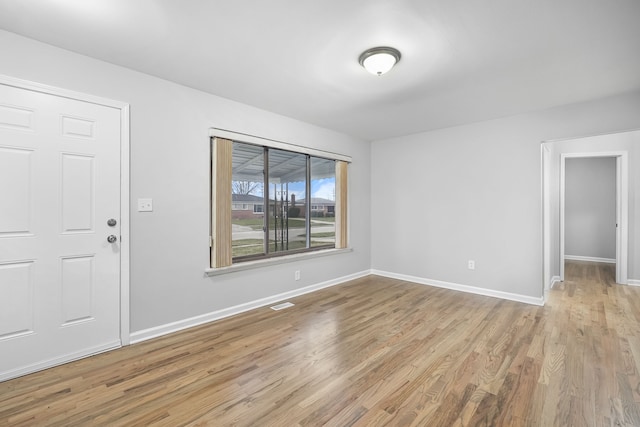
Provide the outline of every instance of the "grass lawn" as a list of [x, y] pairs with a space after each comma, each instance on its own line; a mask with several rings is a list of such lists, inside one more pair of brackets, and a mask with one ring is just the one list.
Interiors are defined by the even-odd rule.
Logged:
[[[311, 238], [322, 238], [335, 237], [335, 232], [333, 231], [329, 232], [325, 232], [311, 233]], [[298, 234], [299, 237], [304, 237], [305, 235], [303, 232], [302, 234]]]
[[313, 217], [311, 218], [312, 222], [315, 220], [325, 222], [335, 223], [335, 217]]
[[258, 245], [262, 247], [263, 243], [263, 239], [244, 239], [240, 240], [233, 240], [232, 243], [232, 247], [245, 246], [256, 246]]
[[[263, 240], [259, 239], [244, 239], [240, 240], [236, 240], [232, 242], [232, 256], [234, 257], [250, 255], [262, 254], [264, 246]], [[306, 247], [305, 241], [289, 241], [288, 250], [302, 249]], [[272, 241], [269, 245], [269, 252], [271, 253], [275, 252], [275, 245]], [[278, 251], [281, 251], [280, 245], [278, 245]], [[315, 242], [312, 242], [313, 247]]]
[[[262, 218], [251, 218], [247, 219], [232, 219], [232, 224], [251, 227], [253, 231], [254, 230], [262, 230], [264, 225]], [[289, 218], [289, 228], [305, 228], [305, 223], [304, 218]], [[269, 226], [271, 230], [275, 229], [275, 219], [270, 217], [270, 222]], [[277, 228], [280, 229], [281, 224], [278, 219]]]
[[314, 238], [314, 237], [319, 238], [335, 237], [335, 232], [333, 231], [331, 232], [325, 232], [311, 233], [311, 237]]

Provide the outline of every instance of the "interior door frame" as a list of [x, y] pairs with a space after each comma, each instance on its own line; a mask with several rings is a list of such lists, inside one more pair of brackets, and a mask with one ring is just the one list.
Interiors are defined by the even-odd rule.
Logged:
[[546, 302], [549, 290], [553, 285], [553, 279], [551, 276], [551, 256], [552, 252], [551, 243], [551, 155], [551, 149], [548, 143], [541, 143], [541, 179], [542, 219], [542, 227], [543, 233], [542, 237], [543, 245], [543, 287], [542, 291], [544, 300]]
[[559, 229], [560, 245], [559, 249], [560, 263], [560, 280], [564, 282], [565, 276], [564, 266], [565, 260], [565, 197], [566, 159], [571, 158], [616, 158], [616, 164], [616, 279], [616, 283], [621, 284], [628, 284], [628, 278], [628, 185], [628, 152], [624, 151], [612, 151], [604, 152], [560, 153], [560, 220]]
[[8, 76], [0, 75], [0, 84], [47, 94], [119, 109], [120, 114], [120, 227], [120, 341], [122, 346], [130, 345], [130, 213], [130, 189], [130, 105], [126, 103], [38, 83]]

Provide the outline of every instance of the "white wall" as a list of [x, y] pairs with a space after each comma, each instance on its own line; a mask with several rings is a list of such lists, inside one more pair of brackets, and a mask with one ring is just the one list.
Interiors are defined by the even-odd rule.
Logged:
[[590, 258], [615, 259], [616, 255], [616, 159], [612, 157], [595, 157], [593, 158], [567, 158], [565, 166], [565, 255]]
[[[0, 74], [130, 103], [131, 109], [131, 201], [144, 197], [154, 198], [154, 213], [131, 212], [131, 331], [139, 331], [226, 308], [368, 270], [370, 266], [370, 143], [298, 121], [66, 51], [0, 30]], [[207, 278], [204, 273], [209, 261], [208, 237], [209, 233], [209, 131], [210, 127], [218, 127], [352, 156], [353, 162], [350, 168], [350, 239], [354, 252]], [[294, 270], [301, 270], [302, 280], [294, 282]]]
[[[640, 128], [640, 91], [614, 97], [495, 120], [372, 142], [372, 268], [379, 271], [408, 275], [427, 280], [435, 280], [540, 299], [543, 293], [541, 170], [540, 143], [547, 140], [614, 132], [627, 129]], [[640, 258], [630, 269], [630, 277], [640, 277]], [[476, 270], [468, 270], [466, 262], [471, 259], [476, 260]], [[635, 230], [630, 240], [640, 241], [640, 237]]]

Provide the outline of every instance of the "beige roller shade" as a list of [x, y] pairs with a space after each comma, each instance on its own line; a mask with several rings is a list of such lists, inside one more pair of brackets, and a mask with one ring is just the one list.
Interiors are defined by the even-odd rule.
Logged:
[[232, 141], [227, 139], [213, 138], [212, 145], [211, 201], [212, 205], [212, 216], [211, 268], [226, 267], [232, 265], [232, 226], [231, 222], [232, 198], [231, 194], [232, 180]]
[[348, 248], [347, 233], [347, 190], [348, 186], [347, 171], [348, 163], [343, 161], [336, 161], [336, 207], [335, 230], [336, 235], [335, 248]]

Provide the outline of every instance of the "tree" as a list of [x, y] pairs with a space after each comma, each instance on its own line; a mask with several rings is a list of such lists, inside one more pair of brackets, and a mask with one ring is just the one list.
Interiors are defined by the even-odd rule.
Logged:
[[241, 181], [232, 181], [232, 194], [236, 194], [245, 195], [253, 194], [256, 190], [260, 189], [262, 184], [261, 182]]

